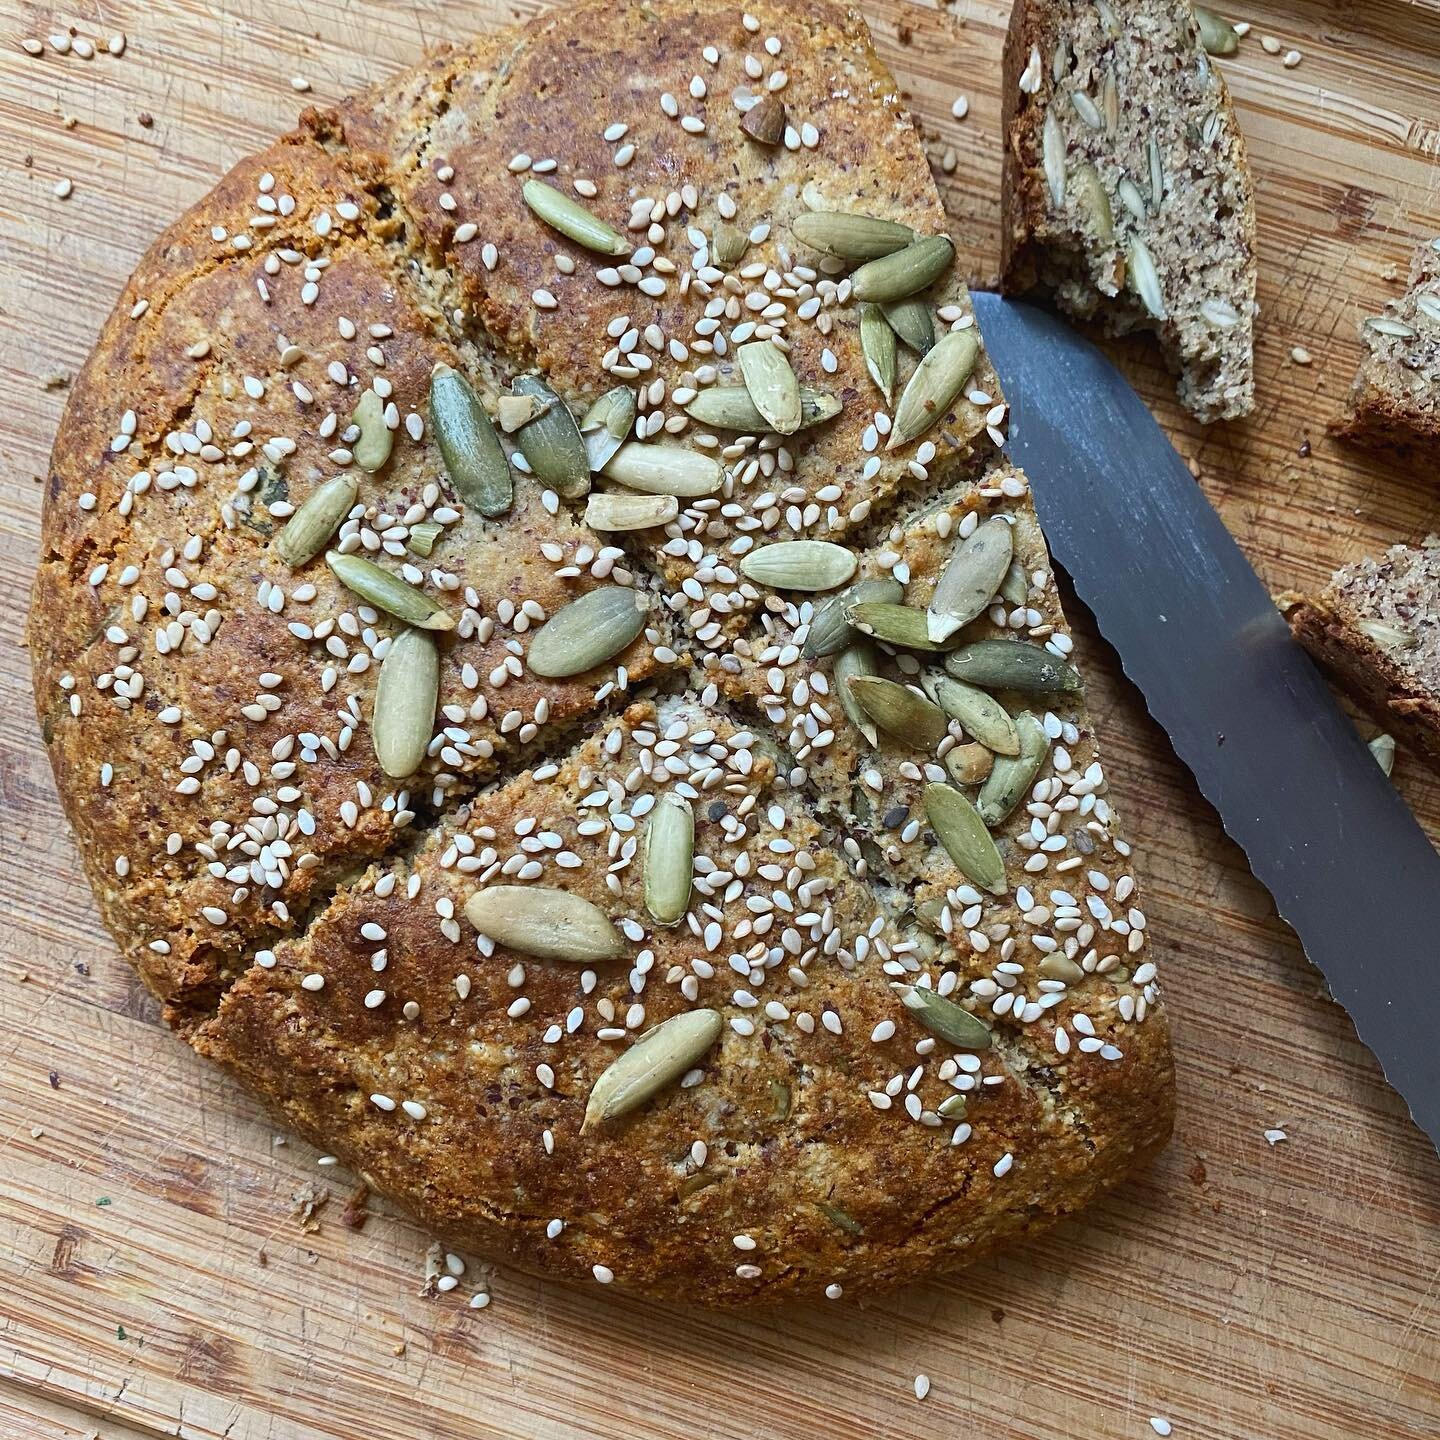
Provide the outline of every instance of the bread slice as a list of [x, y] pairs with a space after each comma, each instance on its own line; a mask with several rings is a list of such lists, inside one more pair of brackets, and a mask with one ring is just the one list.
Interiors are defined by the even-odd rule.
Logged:
[[1293, 634], [1386, 729], [1395, 731], [1435, 765], [1440, 766], [1440, 539], [1431, 536], [1421, 547], [1396, 545], [1378, 560], [1367, 558], [1337, 571], [1320, 595], [1282, 600]]
[[1439, 236], [1420, 245], [1413, 256], [1406, 293], [1386, 306], [1384, 314], [1365, 318], [1359, 330], [1366, 350], [1349, 393], [1347, 414], [1332, 427], [1332, 434], [1359, 444], [1399, 450], [1422, 449], [1429, 454], [1440, 452], [1440, 240]]
[[1041, 288], [1072, 316], [1099, 319], [1111, 333], [1152, 330], [1178, 380], [1179, 399], [1201, 421], [1238, 418], [1252, 410], [1256, 268], [1253, 194], [1242, 138], [1224, 81], [1203, 47], [1189, 0], [1019, 0], [1013, 9], [1005, 49], [1002, 285], [1009, 293]]

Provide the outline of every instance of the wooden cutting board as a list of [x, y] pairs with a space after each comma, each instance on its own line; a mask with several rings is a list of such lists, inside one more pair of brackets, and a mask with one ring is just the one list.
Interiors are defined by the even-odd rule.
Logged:
[[[421, 1296], [426, 1234], [384, 1209], [355, 1230], [342, 1217], [352, 1182], [272, 1131], [256, 1107], [170, 1037], [97, 922], [32, 719], [22, 623], [36, 552], [42, 474], [65, 392], [50, 380], [78, 368], [131, 267], [156, 232], [246, 152], [289, 125], [304, 99], [333, 99], [416, 59], [425, 45], [511, 18], [507, 6], [466, 0], [73, 0], [68, 7], [0, 0], [0, 458], [0, 636], [3, 930], [0, 934], [0, 1440], [82, 1436], [295, 1440], [437, 1437], [795, 1437], [1027, 1437], [1048, 1440], [1148, 1437], [1150, 1416], [1168, 1417], [1179, 1440], [1381, 1440], [1440, 1435], [1440, 1160], [1393, 1095], [1099, 641], [1085, 647], [1117, 804], [1135, 836], [1176, 1029], [1181, 1107], [1176, 1139], [1161, 1162], [1083, 1218], [970, 1272], [873, 1300], [742, 1316], [687, 1313], [472, 1266], [451, 1295]], [[1238, 0], [1255, 30], [1225, 65], [1256, 170], [1262, 251], [1257, 413], [1246, 423], [1204, 431], [1182, 416], [1144, 344], [1123, 347], [1126, 364], [1264, 577], [1275, 589], [1317, 583], [1336, 563], [1427, 532], [1440, 513], [1435, 474], [1346, 451], [1324, 437], [1357, 358], [1356, 321], [1395, 292], [1414, 241], [1440, 232], [1440, 11], [1426, 4]], [[977, 281], [993, 275], [998, 251], [998, 64], [1008, 4], [963, 0], [945, 9], [871, 0], [871, 26], [925, 130], [962, 251]], [[123, 57], [26, 56], [17, 42], [69, 24], [97, 39], [128, 33]], [[1402, 751], [1396, 783], [1440, 836], [1440, 784]], [[1294, 69], [1261, 48], [1262, 33], [1302, 52]], [[330, 1196], [307, 1226], [292, 1202]], [[466, 1308], [483, 1281], [494, 1304]], [[1432, 943], [1412, 963], [1436, 967]]]

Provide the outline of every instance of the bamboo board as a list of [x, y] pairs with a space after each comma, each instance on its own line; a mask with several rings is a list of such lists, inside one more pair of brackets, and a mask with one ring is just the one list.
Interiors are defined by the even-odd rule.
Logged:
[[[1104, 1440], [1151, 1435], [1149, 1416], [1167, 1416], [1181, 1440], [1391, 1440], [1440, 1434], [1440, 1160], [1406, 1115], [1101, 644], [1088, 644], [1093, 704], [1145, 880], [1177, 1033], [1182, 1113], [1164, 1160], [1082, 1219], [970, 1272], [871, 1301], [736, 1317], [681, 1312], [500, 1271], [487, 1279], [494, 1304], [470, 1311], [476, 1266], [449, 1297], [419, 1294], [428, 1235], [381, 1209], [358, 1231], [340, 1221], [349, 1182], [273, 1134], [254, 1106], [169, 1036], [97, 923], [33, 723], [22, 630], [47, 452], [64, 397], [44, 377], [77, 369], [130, 269], [153, 235], [240, 156], [289, 124], [304, 101], [333, 99], [415, 59], [425, 45], [533, 9], [453, 0], [76, 0], [63, 13], [31, 0], [0, 0], [0, 372], [0, 581], [13, 600], [0, 617], [0, 841], [0, 1348], [0, 1440], [177, 1435], [202, 1440], [416, 1440], [430, 1436], [743, 1440], [875, 1436]], [[1437, 527], [1436, 477], [1342, 450], [1323, 436], [1358, 356], [1355, 323], [1397, 289], [1413, 241], [1440, 232], [1440, 12], [1435, 4], [1245, 1], [1255, 31], [1226, 63], [1256, 171], [1263, 255], [1256, 416], [1205, 432], [1180, 414], [1152, 354], [1135, 344], [1120, 353], [1265, 579], [1276, 589], [1315, 583], [1336, 564]], [[949, 8], [867, 0], [874, 32], [927, 134], [961, 249], [977, 281], [992, 277], [998, 251], [998, 62], [1007, 4], [960, 0]], [[27, 58], [16, 42], [69, 24], [90, 36], [128, 35], [124, 56]], [[1433, 834], [1440, 837], [1440, 784], [1402, 751], [1396, 779]], [[334, 1192], [308, 1232], [292, 1215], [291, 1196], [311, 1185]], [[1292, 70], [1256, 43], [1267, 32], [1304, 55]], [[932, 1377], [928, 1399], [914, 1399], [915, 1374]]]

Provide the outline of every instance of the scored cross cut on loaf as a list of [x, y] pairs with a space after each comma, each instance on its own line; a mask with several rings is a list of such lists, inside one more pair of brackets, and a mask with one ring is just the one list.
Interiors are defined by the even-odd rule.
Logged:
[[1128, 845], [1116, 834], [1069, 638], [1025, 480], [1001, 456], [1005, 407], [980, 343], [919, 144], [858, 18], [825, 5], [581, 4], [433, 58], [239, 164], [142, 262], [78, 384], [57, 442], [32, 626], [38, 702], [60, 787], [106, 922], [187, 1041], [448, 1240], [550, 1272], [715, 1304], [852, 1292], [952, 1267], [1085, 1203], [1165, 1141], [1174, 1104], [1168, 1037]]

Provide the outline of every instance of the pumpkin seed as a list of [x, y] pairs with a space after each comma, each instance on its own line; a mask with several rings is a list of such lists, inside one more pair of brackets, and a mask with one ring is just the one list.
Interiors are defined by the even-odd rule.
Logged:
[[531, 179], [524, 184], [522, 192], [527, 205], [542, 221], [581, 246], [603, 255], [617, 256], [629, 254], [632, 247], [620, 233], [563, 192], [537, 179]]
[[1013, 560], [1001, 583], [999, 593], [1006, 602], [1013, 606], [1025, 604], [1029, 596], [1030, 584], [1029, 576], [1019, 560]]
[[594, 589], [558, 609], [535, 634], [526, 656], [526, 668], [533, 674], [546, 678], [563, 678], [580, 674], [613, 658], [631, 644], [644, 628], [646, 612], [645, 597], [633, 588], [611, 585]]
[[1028, 711], [1015, 716], [1014, 723], [1019, 742], [1018, 755], [998, 757], [977, 798], [976, 807], [981, 819], [991, 828], [1002, 824], [1029, 793], [1048, 755], [1050, 743], [1042, 722]]
[[675, 520], [679, 511], [679, 501], [673, 496], [659, 495], [611, 493], [596, 492], [590, 495], [585, 513], [585, 523], [593, 529], [608, 532], [634, 531], [667, 524]]
[[939, 1038], [962, 1050], [984, 1050], [989, 1048], [992, 1038], [991, 1029], [985, 1022], [956, 1002], [940, 995], [930, 988], [910, 985], [902, 982], [892, 982], [892, 987], [899, 995], [903, 1004], [921, 1025]]
[[859, 329], [860, 342], [868, 373], [888, 405], [892, 405], [897, 374], [897, 344], [896, 333], [879, 307], [864, 303], [860, 308]]
[[342, 585], [373, 606], [411, 625], [428, 630], [450, 630], [456, 622], [447, 611], [422, 592], [388, 571], [357, 554], [342, 554], [334, 550], [327, 552], [325, 561]]
[[511, 388], [520, 395], [545, 404], [541, 413], [517, 432], [517, 444], [535, 476], [565, 499], [579, 499], [589, 492], [590, 470], [585, 443], [569, 409], [545, 382], [534, 376], [519, 376]]
[[588, 463], [592, 472], [602, 471], [633, 428], [638, 410], [638, 403], [634, 392], [627, 386], [621, 385], [610, 390], [592, 404], [581, 421], [580, 430], [585, 443]]
[[968, 786], [981, 784], [990, 774], [995, 762], [995, 753], [982, 744], [971, 742], [954, 746], [944, 754], [943, 761], [946, 770], [957, 785]]
[[1083, 683], [1077, 671], [1066, 662], [1032, 641], [997, 640], [977, 641], [953, 651], [945, 659], [945, 669], [955, 678], [988, 690], [1009, 689], [1042, 696], [1077, 693], [1083, 689]]
[[967, 1103], [966, 1096], [959, 1094], [950, 1094], [936, 1108], [936, 1113], [946, 1120], [963, 1120], [967, 1112]]
[[386, 775], [401, 780], [415, 773], [424, 758], [432, 736], [439, 686], [439, 649], [430, 634], [420, 629], [406, 629], [393, 639], [380, 668], [372, 724], [372, 739], [376, 757]]
[[792, 233], [806, 246], [843, 260], [870, 261], [902, 250], [914, 240], [914, 233], [908, 226], [863, 214], [826, 210], [811, 210], [799, 214], [791, 222]]
[[793, 434], [799, 427], [801, 419], [801, 403], [798, 381], [785, 354], [768, 340], [749, 342], [738, 347], [737, 357], [749, 396], [771, 430], [783, 435]]
[[740, 117], [740, 127], [743, 133], [758, 143], [769, 146], [777, 146], [783, 142], [786, 128], [786, 112], [784, 104], [776, 93], [768, 92]]
[[1085, 979], [1085, 972], [1077, 962], [1058, 952], [1050, 952], [1041, 959], [1037, 968], [1043, 978], [1063, 981], [1067, 985], [1079, 984]]
[[771, 1120], [782, 1121], [788, 1119], [792, 1109], [793, 1097], [791, 1086], [783, 1081], [772, 1079], [767, 1082], [767, 1091], [771, 1100], [770, 1114]]
[[865, 715], [890, 736], [917, 750], [931, 751], [946, 733], [946, 717], [935, 704], [902, 684], [876, 675], [855, 675], [846, 680], [851, 694]]
[[942, 846], [960, 871], [972, 882], [996, 894], [1003, 894], [1006, 888], [1003, 859], [978, 810], [958, 788], [945, 784], [932, 782], [925, 785], [923, 793], [926, 816]]
[[281, 559], [292, 568], [299, 568], [321, 551], [354, 505], [358, 488], [356, 481], [351, 475], [339, 475], [315, 488], [289, 519], [275, 539], [275, 548]]
[[998, 701], [986, 691], [945, 676], [936, 682], [936, 701], [947, 715], [961, 724], [966, 731], [988, 749], [1000, 755], [1014, 756], [1020, 753], [1020, 739], [1014, 722]]
[[511, 951], [537, 958], [580, 963], [590, 963], [620, 958], [626, 954], [626, 943], [610, 919], [589, 900], [561, 889], [541, 885], [490, 885], [474, 893], [464, 906], [467, 919], [476, 930]]
[[1369, 619], [1362, 619], [1357, 622], [1358, 628], [1383, 650], [1404, 651], [1414, 648], [1418, 643], [1418, 638], [1415, 634], [1383, 622]]
[[690, 801], [673, 791], [666, 791], [660, 795], [648, 819], [644, 868], [645, 904], [652, 917], [663, 926], [679, 921], [688, 908], [692, 886], [694, 847], [694, 815]]
[[710, 251], [712, 263], [727, 270], [741, 260], [749, 247], [749, 235], [747, 230], [724, 221], [717, 221], [713, 229]]
[[930, 305], [922, 297], [914, 296], [907, 299], [883, 304], [882, 310], [887, 323], [909, 348], [922, 356], [928, 353], [935, 343], [935, 327]]
[[1067, 172], [1066, 159], [1066, 146], [1061, 126], [1053, 108], [1047, 110], [1042, 129], [1042, 161], [1053, 209], [1059, 211], [1064, 210]]
[[1238, 49], [1239, 36], [1232, 26], [1208, 8], [1197, 5], [1193, 7], [1201, 46], [1209, 55], [1231, 55]]
[[843, 1232], [853, 1236], [864, 1234], [864, 1227], [843, 1209], [826, 1202], [817, 1202], [817, 1208], [830, 1222]]
[[955, 248], [947, 235], [934, 235], [917, 239], [903, 249], [869, 261], [854, 272], [851, 278], [851, 291], [855, 299], [862, 301], [889, 302], [902, 299], [928, 288], [951, 266]]
[[591, 1087], [581, 1131], [618, 1119], [636, 1109], [680, 1080], [715, 1044], [722, 1033], [722, 1018], [717, 1010], [699, 1009], [680, 1013], [651, 1028], [603, 1071]]
[[355, 463], [368, 472], [373, 473], [379, 471], [389, 459], [393, 444], [393, 433], [385, 422], [385, 403], [374, 390], [366, 390], [360, 397], [350, 417], [350, 423], [358, 427], [360, 434], [350, 447]]
[[897, 603], [861, 601], [846, 608], [845, 617], [856, 630], [892, 646], [928, 652], [936, 652], [946, 648], [943, 643], [930, 639], [924, 611]]
[[1107, 243], [1114, 239], [1113, 212], [1109, 196], [1095, 168], [1087, 163], [1076, 168], [1077, 197], [1085, 211], [1098, 238]]
[[1393, 737], [1385, 732], [1375, 736], [1368, 744], [1368, 748], [1387, 777], [1392, 774], [1396, 751], [1396, 743]]
[[443, 535], [444, 528], [440, 523], [432, 521], [424, 521], [410, 527], [406, 546], [414, 553], [424, 558], [429, 557], [437, 540]]
[[[702, 425], [751, 433], [768, 433], [773, 429], [757, 407], [745, 385], [714, 386], [699, 392], [685, 408], [691, 418]], [[835, 395], [807, 386], [800, 386], [801, 417], [798, 429], [806, 429], [834, 418], [842, 410], [842, 402]]]
[[1159, 276], [1149, 249], [1139, 237], [1135, 236], [1131, 239], [1127, 254], [1127, 274], [1132, 287], [1154, 319], [1164, 321], [1168, 315]]
[[827, 541], [800, 540], [778, 542], [751, 550], [740, 560], [739, 569], [748, 579], [774, 588], [814, 592], [830, 590], [846, 583], [854, 575], [858, 562], [855, 553], [843, 546]]
[[847, 647], [836, 656], [833, 671], [834, 687], [847, 718], [872, 748], [878, 747], [878, 736], [875, 726], [856, 700], [851, 688], [852, 678], [874, 676], [878, 667], [874, 647], [864, 640]]
[[1010, 566], [1013, 556], [1013, 532], [1009, 522], [998, 516], [993, 516], [980, 524], [971, 535], [958, 546], [938, 578], [926, 614], [928, 635], [933, 642], [942, 643], [982, 613], [991, 603]]
[[847, 608], [864, 603], [898, 603], [903, 595], [903, 586], [891, 577], [860, 580], [817, 605], [811, 618], [803, 648], [804, 655], [812, 660], [839, 652], [856, 638], [856, 632], [846, 617]]
[[446, 470], [462, 502], [476, 507], [484, 516], [493, 518], [507, 511], [513, 502], [513, 482], [507, 458], [485, 408], [468, 380], [448, 365], [440, 364], [432, 372], [430, 392], [431, 421]]
[[696, 450], [675, 446], [631, 441], [621, 445], [603, 468], [603, 473], [609, 478], [631, 489], [646, 493], [693, 497], [711, 494], [721, 486], [722, 471], [718, 462]]
[[947, 332], [919, 363], [907, 384], [896, 408], [887, 450], [908, 443], [924, 433], [947, 414], [973, 370], [979, 355], [979, 342], [972, 327]]

